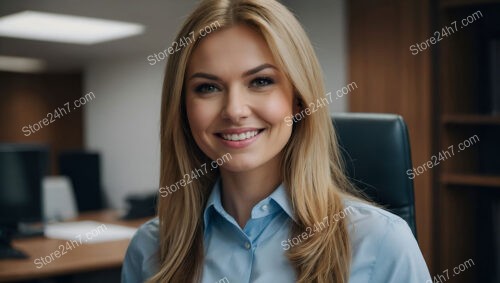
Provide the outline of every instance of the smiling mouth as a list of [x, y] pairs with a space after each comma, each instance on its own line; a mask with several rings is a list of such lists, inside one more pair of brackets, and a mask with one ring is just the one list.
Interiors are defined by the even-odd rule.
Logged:
[[242, 141], [250, 139], [258, 135], [264, 131], [264, 129], [259, 129], [255, 130], [251, 130], [239, 133], [217, 133], [216, 135], [222, 139], [228, 141]]

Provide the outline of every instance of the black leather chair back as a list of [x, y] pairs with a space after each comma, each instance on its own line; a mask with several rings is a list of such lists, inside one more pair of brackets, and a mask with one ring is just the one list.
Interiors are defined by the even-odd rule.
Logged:
[[416, 238], [417, 236], [416, 229], [413, 180], [406, 173], [412, 166], [409, 139], [406, 125], [401, 116], [390, 114], [346, 113], [334, 113], [332, 117], [337, 134], [348, 177], [354, 185], [373, 201], [381, 205], [390, 211], [406, 220]]

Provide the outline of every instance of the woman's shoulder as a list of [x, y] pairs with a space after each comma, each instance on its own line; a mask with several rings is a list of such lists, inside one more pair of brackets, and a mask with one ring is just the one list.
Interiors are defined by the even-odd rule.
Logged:
[[159, 220], [157, 216], [141, 225], [135, 234], [134, 237], [135, 238], [147, 239], [153, 241], [158, 241], [159, 229]]
[[358, 200], [344, 200], [344, 207], [352, 248], [352, 271], [351, 276], [352, 282], [426, 282], [430, 277], [426, 264], [415, 238], [407, 222], [400, 217], [375, 205]]
[[[361, 224], [364, 226], [368, 225], [368, 227], [373, 228], [381, 227], [379, 225], [386, 225], [390, 224], [397, 225], [405, 225], [407, 222], [400, 217], [382, 208], [368, 202], [362, 200], [354, 199], [344, 199], [344, 212], [348, 217], [350, 223], [354, 226], [358, 226]], [[372, 231], [379, 229], [370, 229]]]
[[343, 211], [347, 218], [348, 228], [351, 235], [351, 242], [356, 243], [362, 241], [371, 241], [378, 242], [392, 238], [395, 240], [405, 243], [408, 241], [414, 241], [415, 239], [406, 221], [400, 217], [384, 209], [363, 201], [355, 199], [348, 199], [344, 201], [345, 207]]
[[134, 235], [131, 241], [129, 246], [129, 250], [137, 255], [139, 255], [144, 258], [150, 257], [158, 251], [159, 245], [159, 219], [156, 217], [141, 225]]
[[142, 282], [147, 278], [155, 274], [159, 265], [159, 225], [158, 218], [154, 218], [141, 225], [132, 238], [128, 248], [126, 254], [122, 270], [122, 282]]

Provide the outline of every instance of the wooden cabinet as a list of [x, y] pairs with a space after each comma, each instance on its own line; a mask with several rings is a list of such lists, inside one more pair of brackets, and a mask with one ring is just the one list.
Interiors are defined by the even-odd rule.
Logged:
[[[357, 82], [358, 88], [350, 97], [350, 112], [375, 112], [396, 113], [404, 117], [409, 129], [413, 164], [422, 164], [428, 161], [434, 147], [433, 131], [435, 106], [432, 88], [432, 79], [431, 52], [422, 52], [416, 56], [411, 53], [410, 46], [428, 36], [431, 26], [430, 1], [425, 0], [405, 1], [393, 0], [389, 1], [353, 0], [348, 2], [348, 53], [349, 81]], [[433, 262], [434, 225], [433, 220], [434, 201], [432, 190], [433, 170], [414, 178], [417, 230], [419, 244], [428, 265], [432, 270]]]
[[[409, 129], [413, 164], [415, 168], [431, 161], [433, 166], [415, 177], [415, 197], [419, 244], [432, 274], [439, 282], [446, 278], [444, 272], [448, 272], [447, 282], [494, 282], [498, 280], [499, 238], [500, 146], [500, 115], [498, 91], [500, 87], [500, 64], [494, 50], [500, 45], [494, 42], [500, 35], [500, 1], [432, 0], [384, 0], [378, 1], [352, 0], [346, 2], [348, 11], [348, 56], [349, 80], [359, 85], [356, 93], [350, 96], [349, 109], [354, 112], [384, 112], [401, 114], [406, 121]], [[454, 275], [454, 269], [467, 262], [469, 267]]]
[[[495, 105], [496, 99], [500, 99], [500, 93], [494, 89], [495, 80], [500, 80], [500, 63], [495, 57], [494, 53], [500, 54], [500, 50], [495, 50], [495, 43], [500, 41], [500, 2], [488, 1], [442, 1], [438, 9], [438, 31], [445, 27], [453, 27], [450, 34], [444, 37], [437, 51], [437, 94], [439, 106], [436, 113], [439, 123], [436, 137], [439, 148], [454, 147], [455, 153], [449, 158], [444, 159], [438, 169], [438, 183], [435, 190], [438, 201], [436, 219], [439, 230], [436, 248], [436, 252], [439, 256], [439, 267], [442, 271], [448, 267], [456, 282], [498, 282], [498, 248], [500, 235], [494, 229], [500, 225], [500, 219], [495, 213], [500, 203], [500, 105]], [[474, 260], [474, 265], [458, 275], [451, 269], [470, 259]]]

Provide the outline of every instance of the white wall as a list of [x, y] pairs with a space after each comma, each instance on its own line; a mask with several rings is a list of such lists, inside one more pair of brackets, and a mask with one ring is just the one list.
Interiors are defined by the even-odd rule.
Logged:
[[[157, 189], [159, 174], [159, 120], [162, 82], [165, 61], [152, 66], [148, 65], [145, 54], [132, 59], [124, 59], [103, 60], [89, 64], [85, 71], [85, 92], [92, 91], [97, 97], [84, 107], [85, 141], [87, 148], [100, 151], [102, 155], [102, 169], [103, 183], [110, 206], [117, 208], [123, 207], [125, 196], [130, 193], [153, 191]], [[326, 90], [334, 92], [346, 85], [345, 24], [344, 0], [314, 0], [312, 1], [283, 1], [286, 5], [292, 9], [304, 26], [312, 41], [324, 70]], [[347, 111], [347, 96], [330, 105], [331, 111]], [[165, 35], [172, 39], [174, 35]]]
[[[338, 90], [346, 86], [347, 74], [346, 63], [347, 57], [346, 48], [347, 44], [346, 37], [346, 17], [345, 0], [310, 0], [306, 1], [290, 0], [282, 2], [291, 9], [302, 24], [314, 47], [323, 69], [325, 81], [325, 88], [327, 93], [331, 91], [332, 95]], [[348, 96], [343, 96], [330, 105], [330, 112], [346, 112], [348, 108]]]
[[112, 207], [122, 207], [125, 195], [134, 192], [155, 191], [158, 185], [159, 171], [159, 121], [163, 68], [163, 64], [158, 64], [151, 66], [146, 62], [145, 55], [135, 60], [103, 61], [92, 64], [85, 70], [85, 89], [95, 94], [95, 99], [84, 107], [85, 143], [87, 148], [101, 152], [102, 156], [102, 177], [107, 199]]

